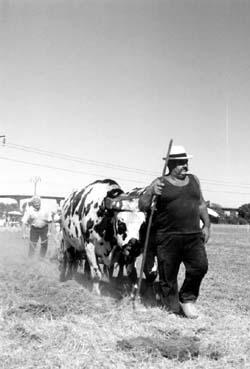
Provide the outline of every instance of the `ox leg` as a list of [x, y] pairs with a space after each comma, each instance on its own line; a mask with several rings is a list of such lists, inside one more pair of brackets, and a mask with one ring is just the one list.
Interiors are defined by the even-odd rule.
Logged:
[[106, 265], [105, 263], [103, 266], [103, 274], [106, 281], [109, 282], [111, 277], [111, 273], [113, 273], [113, 271], [111, 267]]
[[106, 270], [106, 272], [108, 275], [108, 279], [111, 279], [113, 277], [114, 269], [114, 265], [110, 265], [109, 267], [105, 266], [104, 265], [104, 270]]
[[95, 246], [94, 244], [89, 242], [85, 244], [86, 255], [88, 260], [89, 265], [91, 274], [91, 277], [93, 281], [93, 292], [94, 292], [98, 295], [100, 295], [100, 289], [99, 282], [101, 279], [102, 275], [98, 264], [97, 259], [95, 252]]
[[118, 280], [122, 280], [124, 276], [124, 268], [125, 264], [124, 260], [120, 260], [122, 261], [119, 261], [119, 267], [118, 274], [117, 276]]
[[65, 252], [65, 256], [64, 254], [62, 260], [60, 263], [59, 268], [60, 274], [59, 278], [60, 282], [62, 282], [66, 281], [66, 277], [67, 261], [67, 256]]
[[116, 249], [116, 252], [111, 264], [110, 263], [109, 270], [110, 278], [114, 277], [114, 272], [115, 270], [115, 275], [117, 279], [117, 281], [121, 282], [124, 276], [124, 269], [125, 263], [124, 256], [119, 250], [117, 251]]
[[91, 277], [91, 271], [89, 263], [87, 258], [85, 258], [84, 267], [84, 274], [86, 274], [89, 280]]
[[104, 257], [102, 258], [103, 264], [103, 273], [107, 282], [110, 282], [111, 278], [112, 279], [114, 271], [114, 266], [113, 262], [111, 262], [109, 258]]
[[72, 247], [70, 247], [70, 248], [66, 250], [67, 258], [68, 262], [67, 279], [73, 279], [75, 274], [77, 270], [78, 264], [78, 258], [77, 251]]
[[112, 280], [114, 273], [114, 268], [115, 268], [114, 264], [110, 265], [108, 265], [104, 264], [103, 267], [103, 271], [106, 281], [109, 282]]
[[76, 272], [78, 265], [78, 261], [77, 252], [66, 240], [62, 240], [59, 255], [59, 265], [60, 277], [60, 281], [64, 281], [68, 279], [72, 279], [74, 275]]
[[114, 271], [114, 265], [118, 257], [119, 260], [119, 250], [117, 250], [117, 246], [114, 246], [109, 255], [107, 256], [102, 255], [103, 268], [103, 272], [107, 281], [109, 282], [112, 279]]
[[126, 267], [127, 276], [128, 276], [131, 286], [132, 286], [131, 291], [131, 298], [133, 299], [135, 297], [137, 289], [138, 289], [138, 280], [137, 271], [135, 265], [135, 259], [133, 262], [129, 263]]
[[66, 279], [67, 259], [67, 255], [64, 244], [64, 240], [62, 239], [60, 246], [58, 258], [59, 262], [59, 266], [58, 268], [60, 272], [60, 275], [59, 280], [62, 282], [64, 282]]

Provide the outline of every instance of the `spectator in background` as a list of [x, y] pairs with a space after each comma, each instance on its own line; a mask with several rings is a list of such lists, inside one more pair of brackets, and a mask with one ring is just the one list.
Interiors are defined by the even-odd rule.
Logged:
[[52, 221], [51, 213], [47, 210], [43, 209], [41, 206], [41, 199], [35, 195], [30, 202], [30, 206], [26, 210], [22, 220], [23, 225], [30, 225], [30, 230], [29, 253], [28, 252], [29, 257], [33, 257], [39, 238], [41, 242], [40, 255], [43, 258], [46, 254], [48, 246], [48, 239], [49, 225]]

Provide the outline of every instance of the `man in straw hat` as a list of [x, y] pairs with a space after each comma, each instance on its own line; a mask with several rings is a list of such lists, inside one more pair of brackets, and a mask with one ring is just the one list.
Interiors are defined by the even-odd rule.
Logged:
[[[198, 314], [195, 304], [199, 294], [201, 282], [208, 269], [208, 262], [205, 247], [205, 243], [208, 241], [210, 233], [210, 222], [205, 201], [204, 201], [201, 190], [199, 180], [192, 174], [188, 174], [188, 159], [192, 157], [187, 154], [184, 146], [172, 146], [169, 157], [168, 165], [169, 173], [164, 177], [158, 178], [152, 182], [141, 196], [139, 200], [139, 206], [142, 211], [149, 211], [151, 206], [153, 196], [157, 194], [157, 199], [156, 210], [153, 217], [148, 254], [146, 261], [145, 270], [152, 260], [152, 256], [155, 252], [158, 260], [159, 276], [160, 296], [162, 305], [168, 310], [177, 314], [182, 313], [189, 318], [197, 318]], [[183, 262], [186, 270], [185, 279], [179, 293], [178, 291], [177, 276], [181, 262]], [[200, 219], [203, 223], [203, 229], [200, 228]]]
[[22, 221], [24, 225], [30, 225], [30, 234], [29, 251], [29, 255], [31, 258], [34, 254], [39, 237], [41, 241], [40, 256], [43, 257], [46, 255], [48, 244], [48, 226], [52, 221], [52, 217], [50, 211], [44, 210], [41, 206], [41, 200], [38, 196], [34, 196], [30, 201], [30, 205], [27, 209], [23, 217]]

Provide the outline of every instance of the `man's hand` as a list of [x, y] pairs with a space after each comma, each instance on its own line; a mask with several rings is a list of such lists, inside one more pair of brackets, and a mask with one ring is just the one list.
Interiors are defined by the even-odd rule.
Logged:
[[204, 239], [204, 243], [207, 243], [209, 239], [210, 235], [210, 227], [208, 226], [204, 226], [202, 229], [202, 231]]
[[159, 178], [158, 178], [152, 182], [150, 186], [152, 190], [153, 195], [155, 195], [160, 196], [162, 193], [162, 191], [165, 185], [163, 181]]
[[161, 178], [157, 178], [149, 185], [140, 197], [139, 200], [139, 207], [140, 211], [147, 211], [151, 208], [153, 196], [159, 196], [163, 193], [162, 192], [164, 185], [164, 183]]

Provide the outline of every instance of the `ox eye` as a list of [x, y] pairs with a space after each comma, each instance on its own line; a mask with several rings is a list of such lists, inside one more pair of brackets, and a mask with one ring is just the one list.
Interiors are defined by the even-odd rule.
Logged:
[[125, 223], [120, 221], [119, 219], [118, 221], [118, 225], [117, 230], [118, 234], [124, 234], [122, 233], [126, 232], [127, 228]]

